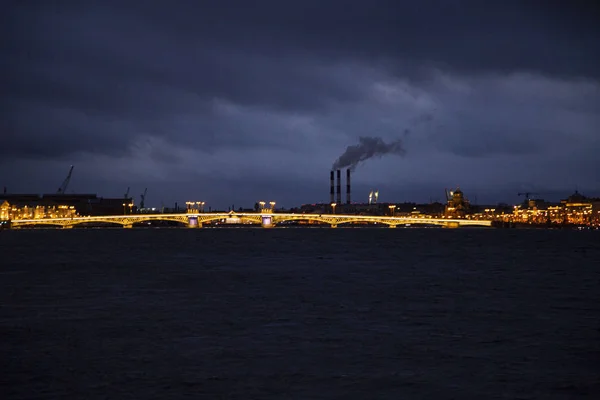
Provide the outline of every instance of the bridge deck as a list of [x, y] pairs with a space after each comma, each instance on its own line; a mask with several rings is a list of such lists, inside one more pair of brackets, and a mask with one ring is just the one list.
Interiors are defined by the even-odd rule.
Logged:
[[233, 219], [248, 223], [267, 225], [275, 225], [289, 221], [306, 221], [327, 224], [333, 227], [343, 224], [364, 223], [384, 224], [393, 227], [400, 225], [438, 225], [448, 227], [471, 226], [491, 226], [491, 221], [462, 219], [400, 217], [357, 215], [331, 214], [306, 214], [284, 213], [203, 213], [171, 214], [143, 214], [62, 218], [24, 219], [12, 220], [11, 225], [16, 228], [35, 225], [50, 225], [68, 227], [80, 224], [99, 223], [109, 223], [129, 227], [137, 223], [156, 221], [172, 221], [192, 226], [196, 223], [200, 226], [204, 223], [222, 220], [229, 221]]

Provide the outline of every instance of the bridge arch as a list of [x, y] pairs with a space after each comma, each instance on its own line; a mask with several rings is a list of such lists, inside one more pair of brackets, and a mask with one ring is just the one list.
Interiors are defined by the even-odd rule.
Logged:
[[301, 214], [295, 215], [289, 215], [273, 214], [273, 223], [278, 224], [283, 222], [294, 221], [298, 221], [317, 222], [331, 225], [336, 223], [335, 221], [329, 218], [325, 218], [317, 216], [311, 215], [305, 215]]
[[143, 217], [127, 219], [123, 221], [122, 225], [130, 225], [147, 222], [174, 222], [186, 225], [188, 222], [188, 218], [166, 217], [159, 216], [157, 217]]
[[46, 222], [48, 221], [38, 220], [40, 221], [30, 222], [22, 222], [16, 221], [18, 222], [12, 222], [11, 227], [17, 229], [27, 227], [41, 227], [45, 226], [48, 227], [61, 228], [65, 226], [65, 225], [57, 221], [52, 221]]
[[97, 223], [108, 224], [118, 226], [128, 225], [120, 221], [110, 220], [53, 220], [47, 221], [43, 219], [35, 219], [37, 220], [19, 221], [15, 221], [11, 224], [13, 228], [33, 227], [38, 227], [45, 226], [61, 228], [71, 228], [75, 226], [92, 223]]
[[259, 224], [261, 221], [262, 215], [234, 214], [230, 213], [228, 214], [213, 215], [203, 214], [197, 215], [198, 222], [203, 223], [207, 223], [230, 219], [228, 218], [238, 219], [242, 222], [249, 222]]
[[394, 222], [385, 220], [377, 221], [365, 219], [344, 219], [336, 222], [337, 225], [344, 224], [352, 224], [356, 223], [367, 224], [384, 224], [389, 226], [391, 225], [395, 225], [402, 224], [400, 221], [400, 223], [393, 221]]

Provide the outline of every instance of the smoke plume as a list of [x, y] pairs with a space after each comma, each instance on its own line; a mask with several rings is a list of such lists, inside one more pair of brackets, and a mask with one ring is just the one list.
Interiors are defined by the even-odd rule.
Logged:
[[404, 155], [405, 153], [401, 140], [397, 140], [386, 144], [380, 137], [359, 137], [359, 144], [348, 146], [345, 151], [334, 163], [332, 169], [339, 169], [348, 167], [353, 170], [362, 162], [374, 157], [379, 158], [387, 154]]

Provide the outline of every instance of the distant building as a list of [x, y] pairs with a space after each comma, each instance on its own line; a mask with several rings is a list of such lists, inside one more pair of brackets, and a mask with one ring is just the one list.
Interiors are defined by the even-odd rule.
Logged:
[[0, 205], [0, 220], [7, 220], [11, 219], [10, 216], [10, 204], [7, 202], [9, 201], [4, 200]]
[[0, 202], [7, 201], [12, 206], [19, 208], [27, 207], [32, 208], [40, 207], [49, 208], [63, 206], [73, 207], [80, 216], [87, 216], [117, 215], [135, 213], [137, 210], [133, 202], [133, 198], [105, 198], [99, 197], [95, 194], [45, 194], [41, 195], [33, 194], [0, 194]]
[[576, 191], [566, 199], [560, 201], [564, 209], [564, 219], [566, 223], [582, 225], [585, 224], [598, 224], [600, 219], [600, 199], [596, 198], [589, 198]]
[[0, 220], [29, 219], [58, 218], [70, 218], [79, 216], [74, 206], [64, 205], [53, 205], [49, 206], [39, 205], [29, 206], [31, 205], [12, 205], [5, 199], [0, 206]]
[[464, 195], [460, 188], [458, 188], [454, 191], [449, 193], [447, 204], [445, 211], [445, 216], [452, 218], [462, 218], [466, 215], [470, 208], [470, 204], [468, 200]]

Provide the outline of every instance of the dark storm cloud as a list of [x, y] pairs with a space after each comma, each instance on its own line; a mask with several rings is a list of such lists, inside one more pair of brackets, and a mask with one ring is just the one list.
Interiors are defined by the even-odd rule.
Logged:
[[[26, 91], [39, 90], [30, 94], [42, 96], [48, 92], [55, 92], [57, 87], [66, 92], [65, 101], [69, 101], [70, 91], [82, 90], [89, 93], [92, 101], [97, 101], [100, 110], [107, 107], [110, 112], [121, 109], [123, 99], [115, 99], [115, 94], [124, 95], [127, 102], [134, 103], [135, 96], [142, 107], [145, 95], [137, 85], [143, 84], [162, 85], [197, 95], [204, 98], [225, 97], [238, 103], [267, 104], [271, 106], [316, 109], [322, 105], [323, 99], [313, 95], [311, 86], [318, 85], [323, 95], [342, 100], [358, 95], [351, 85], [321, 74], [319, 65], [307, 65], [295, 59], [285, 59], [290, 52], [284, 49], [274, 57], [266, 57], [250, 48], [229, 47], [212, 34], [184, 39], [171, 36], [160, 30], [161, 26], [133, 16], [128, 19], [117, 10], [91, 6], [86, 9], [66, 12], [33, 10], [33, 18], [29, 12], [12, 24], [33, 26], [38, 35], [50, 35], [50, 40], [32, 37], [22, 38], [26, 46], [13, 45], [13, 52], [9, 66], [12, 73], [25, 72], [34, 82], [18, 82]], [[86, 79], [85, 87], [79, 89], [80, 79]], [[37, 80], [43, 80], [46, 86], [35, 85]], [[292, 86], [280, 86], [287, 81], [294, 82]], [[228, 29], [236, 29], [233, 20]], [[198, 6], [193, 13], [205, 9]], [[27, 64], [25, 71], [22, 64]]]
[[22, 157], [22, 156], [40, 158], [61, 158], [83, 149], [92, 153], [108, 153], [118, 156], [128, 152], [128, 148], [131, 144], [130, 139], [125, 132], [118, 131], [107, 121], [102, 122], [94, 119], [85, 114], [72, 109], [42, 107], [37, 104], [27, 104], [10, 109], [10, 115], [4, 118], [8, 126], [4, 131], [0, 152], [0, 156], [6, 159]]
[[[6, 101], [3, 115], [11, 144], [0, 151], [6, 156], [27, 156], [41, 156], [45, 149], [49, 156], [76, 150], [89, 151], [105, 150], [115, 143], [115, 152], [120, 153], [134, 143], [142, 134], [154, 134], [189, 143], [192, 136], [214, 137], [214, 131], [178, 132], [171, 129], [156, 129], [178, 114], [191, 113], [205, 119], [201, 125], [212, 125], [213, 100], [220, 97], [239, 104], [291, 110], [304, 113], [321, 111], [329, 101], [356, 101], [364, 91], [353, 79], [353, 75], [340, 69], [332, 73], [330, 65], [280, 57], [251, 55], [242, 50], [199, 38], [198, 44], [161, 34], [159, 28], [139, 18], [130, 18], [104, 6], [94, 7], [91, 2], [88, 8], [78, 6], [54, 8], [42, 5], [18, 8], [13, 15], [4, 74], [2, 80]], [[66, 109], [87, 115], [89, 122], [88, 128], [75, 123], [67, 127], [56, 124]], [[43, 137], [37, 146], [26, 146], [24, 138]], [[58, 115], [48, 119], [48, 113], [38, 112], [39, 108], [53, 108]], [[107, 118], [112, 123], [99, 136], [94, 132], [107, 123]], [[42, 143], [50, 137], [57, 148]], [[93, 137], [86, 147], [84, 137]], [[129, 121], [121, 127], [118, 122], [123, 120]]]
[[[590, 141], [591, 127], [598, 122], [599, 35], [596, 10], [584, 2], [571, 2], [561, 7], [513, 1], [431, 1], [419, 2], [343, 0], [178, 2], [154, 1], [136, 2], [76, 1], [9, 2], [1, 17], [0, 110], [2, 137], [0, 149], [0, 172], [13, 171], [13, 161], [33, 158], [70, 163], [75, 157], [102, 167], [89, 166], [90, 172], [168, 180], [195, 169], [214, 177], [262, 174], [264, 163], [278, 166], [267, 170], [273, 182], [287, 182], [278, 176], [291, 169], [316, 174], [320, 168], [328, 169], [339, 150], [354, 144], [365, 132], [389, 142], [401, 135], [408, 154], [402, 163], [427, 161], [431, 170], [444, 174], [452, 160], [435, 158], [433, 151], [469, 159], [509, 156], [540, 157], [539, 163], [554, 168], [551, 160], [560, 144], [576, 153], [580, 148], [597, 149], [598, 143]], [[585, 166], [599, 166], [589, 152], [580, 153]]]
[[[284, 53], [294, 52], [319, 53], [325, 57], [347, 56], [381, 59], [392, 58], [410, 65], [429, 63], [455, 70], [470, 72], [482, 71], [507, 72], [522, 70], [569, 76], [600, 76], [597, 67], [600, 56], [600, 47], [597, 41], [599, 30], [597, 22], [598, 11], [590, 2], [573, 2], [561, 4], [537, 4], [518, 1], [479, 1], [475, 0], [403, 2], [395, 0], [380, 0], [370, 4], [360, 0], [332, 1], [313, 0], [285, 2], [270, 0], [254, 2], [224, 1], [203, 6], [201, 12], [190, 2], [182, 2], [180, 7], [165, 9], [163, 2], [153, 2], [140, 13], [147, 21], [183, 40], [191, 40], [203, 44], [212, 40], [270, 53]], [[128, 10], [133, 15], [140, 16], [139, 10], [133, 8]]]

